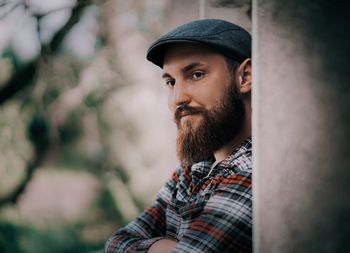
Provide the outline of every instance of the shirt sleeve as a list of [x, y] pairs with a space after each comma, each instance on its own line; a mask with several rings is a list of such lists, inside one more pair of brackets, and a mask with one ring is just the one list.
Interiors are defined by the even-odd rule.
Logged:
[[178, 238], [179, 242], [173, 252], [179, 252], [183, 253], [216, 252], [220, 253], [229, 252], [252, 252], [252, 190], [251, 173], [243, 172], [231, 176], [220, 181], [217, 189], [207, 202], [199, 216], [192, 221], [188, 230], [183, 234], [182, 238]]
[[116, 253], [137, 252], [139, 253], [148, 251], [152, 244], [161, 239], [165, 239], [166, 229], [166, 208], [170, 200], [172, 192], [176, 184], [177, 178], [178, 180], [177, 172], [174, 172], [172, 178], [168, 180], [164, 187], [158, 192], [156, 199], [150, 207], [146, 209], [133, 221], [116, 232], [112, 237], [108, 239], [105, 245], [104, 253]]

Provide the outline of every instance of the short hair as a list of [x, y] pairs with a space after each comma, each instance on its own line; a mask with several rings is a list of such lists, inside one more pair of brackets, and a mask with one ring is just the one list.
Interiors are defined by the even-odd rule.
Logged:
[[234, 76], [235, 78], [235, 73], [240, 64], [241, 63], [236, 60], [226, 56], [224, 56], [226, 63], [230, 72], [233, 78]]

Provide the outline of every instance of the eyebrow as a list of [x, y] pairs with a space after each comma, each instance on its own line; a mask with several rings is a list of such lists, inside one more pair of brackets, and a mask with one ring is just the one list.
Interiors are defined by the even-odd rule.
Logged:
[[[204, 64], [199, 62], [193, 62], [186, 66], [181, 69], [181, 72], [185, 74], [186, 73], [187, 73], [193, 69], [200, 66], [204, 66]], [[168, 73], [164, 73], [162, 76], [162, 78], [166, 78], [173, 77]]]
[[202, 66], [204, 66], [204, 64], [199, 62], [194, 62], [190, 64], [181, 69], [182, 72], [185, 73], [186, 73], [197, 67]]

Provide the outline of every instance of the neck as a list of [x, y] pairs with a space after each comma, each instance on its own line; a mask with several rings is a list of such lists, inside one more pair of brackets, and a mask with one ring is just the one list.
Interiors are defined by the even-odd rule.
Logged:
[[246, 139], [251, 136], [251, 120], [250, 116], [246, 117], [246, 118], [241, 132], [231, 140], [231, 141], [221, 148], [219, 150], [215, 151], [214, 155], [217, 162], [219, 162], [225, 159], [230, 155], [231, 155], [233, 151], [237, 149], [242, 143]]

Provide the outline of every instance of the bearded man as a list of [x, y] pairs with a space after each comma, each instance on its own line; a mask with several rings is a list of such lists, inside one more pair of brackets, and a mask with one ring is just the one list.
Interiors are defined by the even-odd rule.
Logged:
[[177, 142], [177, 153], [180, 165], [158, 194], [154, 203], [129, 224], [115, 233], [106, 243], [105, 253], [128, 252], [221, 252], [252, 252], [252, 162], [251, 117], [251, 35], [241, 27], [223, 20], [208, 19], [194, 21], [183, 25], [164, 35], [150, 46], [147, 55], [147, 59], [163, 69], [163, 79], [169, 90], [169, 107], [173, 114], [178, 131]]

